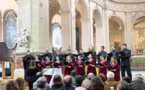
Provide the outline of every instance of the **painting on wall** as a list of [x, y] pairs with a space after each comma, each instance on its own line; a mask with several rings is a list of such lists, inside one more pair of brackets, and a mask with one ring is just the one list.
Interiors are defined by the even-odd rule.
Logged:
[[5, 37], [6, 35], [5, 40], [6, 44], [9, 49], [11, 49], [15, 48], [17, 41], [17, 19], [16, 15], [12, 13], [8, 13], [6, 16], [5, 21], [5, 32], [4, 30], [5, 34]]
[[61, 29], [59, 25], [54, 25], [52, 29], [52, 37], [53, 47], [55, 51], [60, 50], [62, 46], [62, 42], [61, 33]]

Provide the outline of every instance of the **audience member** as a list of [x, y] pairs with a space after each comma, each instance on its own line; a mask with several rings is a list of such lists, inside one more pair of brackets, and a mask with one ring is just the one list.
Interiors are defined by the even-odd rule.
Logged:
[[59, 89], [60, 90], [75, 90], [74, 86], [73, 88], [72, 85], [72, 79], [70, 75], [66, 75], [64, 78], [64, 86]]
[[71, 71], [72, 82], [72, 86], [76, 87], [76, 71], [74, 70]]
[[6, 90], [19, 90], [18, 85], [16, 81], [12, 80], [13, 81], [9, 81], [6, 85]]
[[17, 85], [18, 83], [19, 90], [24, 90], [24, 79], [19, 77], [19, 78], [16, 79]]
[[39, 79], [38, 77], [37, 84], [38, 89], [36, 90], [51, 90], [49, 86], [47, 84], [46, 78], [44, 77], [40, 77]]
[[129, 84], [125, 81], [120, 81], [118, 85], [117, 90], [130, 90]]
[[114, 76], [115, 76], [113, 72], [108, 72], [107, 75], [107, 81], [105, 81], [105, 85], [104, 90], [110, 90], [110, 88], [114, 88], [114, 90], [118, 89], [117, 88], [118, 82], [114, 80]]
[[6, 85], [8, 82], [9, 81], [5, 80], [1, 82], [0, 85], [0, 90], [6, 90]]
[[105, 83], [106, 79], [107, 80], [106, 76], [102, 73], [101, 73], [97, 76], [99, 76], [104, 83]]
[[37, 79], [36, 74], [38, 71], [36, 67], [36, 61], [31, 61], [30, 64], [27, 74], [27, 77], [29, 89], [30, 90], [33, 88], [33, 84]]
[[131, 81], [130, 77], [126, 76], [125, 75], [122, 79], [122, 80], [127, 82], [129, 85], [131, 82]]
[[104, 90], [104, 85], [101, 81], [101, 80], [98, 76], [94, 76], [91, 78], [92, 88], [94, 90]]
[[82, 83], [85, 78], [83, 76], [79, 75], [77, 76], [76, 77], [76, 83], [77, 87], [81, 86]]
[[[37, 79], [33, 84], [33, 90], [37, 90], [38, 86], [37, 88]], [[36, 75], [37, 78], [42, 77], [43, 77], [43, 76], [41, 72], [37, 72]]]
[[143, 76], [140, 74], [136, 74], [134, 77], [134, 81], [130, 84], [130, 88], [136, 90], [140, 89], [138, 90], [144, 90], [145, 88], [145, 83], [143, 81]]
[[87, 90], [91, 90], [91, 81], [88, 79], [86, 79], [83, 81], [81, 86], [83, 87]]
[[93, 73], [89, 73], [87, 76], [87, 79], [91, 80], [91, 77], [95, 75]]
[[55, 75], [53, 79], [53, 84], [51, 88], [51, 90], [57, 90], [63, 86], [63, 84], [62, 79], [60, 75]]
[[86, 90], [86, 89], [82, 87], [78, 87], [74, 90]]

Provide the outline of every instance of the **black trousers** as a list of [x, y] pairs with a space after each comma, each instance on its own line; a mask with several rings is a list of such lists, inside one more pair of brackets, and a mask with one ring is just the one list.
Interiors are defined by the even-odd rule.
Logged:
[[123, 78], [125, 75], [125, 70], [127, 72], [128, 78], [129, 76], [132, 81], [132, 75], [130, 67], [130, 65], [126, 66], [121, 66], [121, 73]]

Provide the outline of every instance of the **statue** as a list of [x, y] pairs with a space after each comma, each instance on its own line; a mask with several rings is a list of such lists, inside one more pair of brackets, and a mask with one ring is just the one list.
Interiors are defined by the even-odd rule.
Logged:
[[19, 47], [24, 48], [29, 48], [29, 45], [30, 35], [27, 29], [21, 29], [18, 34], [18, 41], [19, 45], [18, 43]]

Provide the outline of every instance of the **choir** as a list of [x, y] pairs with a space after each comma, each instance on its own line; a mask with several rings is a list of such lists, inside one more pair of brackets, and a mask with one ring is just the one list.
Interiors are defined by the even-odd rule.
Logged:
[[[115, 48], [114, 46], [110, 47], [112, 48], [112, 51], [110, 53], [106, 53], [104, 50], [105, 47], [103, 46], [101, 46], [101, 50], [96, 56], [96, 53], [92, 47], [89, 48], [89, 52], [83, 52], [83, 50], [81, 49], [79, 54], [77, 55], [72, 54], [70, 49], [68, 49], [68, 54], [64, 54], [63, 56], [60, 52], [61, 51], [57, 51], [55, 55], [54, 55], [46, 50], [46, 53], [42, 55], [36, 54], [35, 57], [32, 55], [31, 55], [30, 51], [27, 51], [27, 53], [23, 58], [23, 62], [25, 73], [25, 80], [28, 80], [26, 79], [27, 75], [27, 72], [29, 67], [29, 63], [32, 61], [36, 61], [36, 67], [38, 71], [40, 71], [44, 72], [49, 68], [61, 68], [64, 70], [62, 70], [64, 75], [70, 75], [72, 70], [76, 70], [77, 75], [80, 75], [85, 76], [85, 74], [87, 75], [90, 73], [94, 73], [94, 75], [100, 74], [104, 74], [106, 77], [107, 71], [111, 71], [115, 74], [115, 78], [113, 78], [117, 81], [119, 81], [120, 77], [119, 71], [120, 66], [120, 62], [125, 58], [126, 60], [125, 55], [126, 57], [128, 53], [126, 53], [127, 51], [127, 49], [120, 51], [115, 50]], [[47, 78], [47, 81], [49, 84], [51, 76], [47, 75], [44, 76]]]

